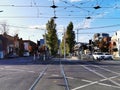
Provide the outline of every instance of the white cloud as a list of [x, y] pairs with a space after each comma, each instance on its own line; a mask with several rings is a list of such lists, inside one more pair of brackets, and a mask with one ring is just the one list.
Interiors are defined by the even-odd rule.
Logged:
[[90, 37], [83, 35], [85, 36], [81, 35], [78, 39], [78, 42], [88, 42], [90, 38]]
[[34, 29], [46, 29], [46, 25], [32, 25], [34, 26], [29, 26], [29, 28]]
[[[76, 2], [85, 1], [86, 0], [70, 0], [68, 1], [72, 2]], [[87, 0], [86, 1], [95, 1], [93, 0]]]
[[74, 29], [79, 29], [82, 28], [80, 29], [89, 28], [91, 27], [91, 22], [92, 24], [93, 19], [85, 19], [79, 23], [75, 25], [74, 24]]
[[83, 22], [83, 28], [90, 28], [91, 26], [92, 19], [85, 19]]
[[79, 2], [83, 0], [81, 0], [70, 0], [70, 2]]
[[110, 13], [111, 12], [106, 11], [106, 12], [101, 13], [95, 16], [95, 18], [101, 18]]

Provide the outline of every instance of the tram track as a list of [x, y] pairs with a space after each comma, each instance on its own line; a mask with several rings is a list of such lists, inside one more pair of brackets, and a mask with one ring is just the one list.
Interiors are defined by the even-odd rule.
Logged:
[[61, 62], [61, 59], [60, 62], [60, 66], [61, 72], [63, 76], [66, 88], [65, 86], [65, 90], [70, 90], [69, 85], [69, 81], [68, 83], [67, 77], [65, 73], [64, 68]]
[[48, 66], [46, 66], [44, 70], [41, 72], [40, 73], [38, 77], [32, 85], [29, 90], [34, 90], [35, 87], [42, 77], [47, 70], [48, 68]]
[[[38, 89], [41, 90], [42, 90], [41, 87], [42, 88], [44, 87], [39, 85], [43, 85], [44, 82], [49, 82], [50, 79], [53, 79], [54, 82], [61, 83], [61, 85], [63, 89], [61, 90], [70, 90], [69, 85], [66, 74], [65, 73], [64, 68], [62, 64], [60, 59], [59, 59], [56, 65], [55, 64], [57, 62], [55, 61], [56, 62], [52, 61], [51, 63], [47, 64], [45, 68], [40, 72], [38, 77], [37, 78], [34, 82], [29, 89], [30, 90], [36, 90], [37, 87], [37, 89], [38, 90]], [[55, 69], [58, 71], [53, 73], [52, 74], [51, 76], [48, 76], [48, 72], [50, 75], [54, 66], [54, 65], [56, 66], [54, 67], [59, 67]], [[52, 90], [52, 88], [49, 88], [49, 90]], [[58, 83], [58, 88], [60, 86]], [[62, 80], [58, 80], [58, 78], [60, 79]], [[59, 65], [58, 63], [59, 61]], [[40, 87], [40, 89], [38, 88]]]

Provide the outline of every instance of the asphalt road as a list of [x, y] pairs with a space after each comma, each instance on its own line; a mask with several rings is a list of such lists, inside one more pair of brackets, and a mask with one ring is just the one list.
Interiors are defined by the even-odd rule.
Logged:
[[[20, 58], [17, 58], [4, 60], [0, 60], [0, 90], [44, 90], [120, 90], [120, 61], [108, 60], [103, 61], [99, 62], [90, 61], [86, 60], [85, 61], [81, 60], [70, 60], [56, 59], [48, 61], [33, 61], [33, 57], [24, 57]], [[65, 79], [66, 78], [68, 86], [68, 88], [66, 88], [66, 84]], [[65, 75], [63, 75], [63, 70], [64, 72]], [[61, 64], [60, 66], [60, 62], [61, 60]]]

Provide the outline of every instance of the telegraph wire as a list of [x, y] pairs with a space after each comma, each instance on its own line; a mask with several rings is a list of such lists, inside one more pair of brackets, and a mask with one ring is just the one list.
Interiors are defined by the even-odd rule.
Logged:
[[[36, 16], [0, 16], [0, 18], [23, 18], [23, 19], [27, 18], [51, 18], [52, 16], [53, 15], [47, 16], [40, 16], [38, 17], [38, 15]], [[83, 19], [86, 18], [86, 20], [89, 16], [88, 17], [82, 16], [75, 15], [77, 16], [70, 15], [64, 16], [60, 15], [59, 17], [59, 15], [56, 17], [61, 18], [67, 18], [65, 19], [70, 18], [79, 18]], [[106, 16], [106, 18], [102, 18], [90, 17], [90, 19], [120, 19], [120, 17], [111, 17], [107, 18]], [[55, 13], [55, 15], [54, 18], [56, 15]]]
[[[39, 7], [44, 7], [48, 8], [52, 6], [48, 6], [36, 5], [0, 5], [0, 7], [22, 7], [20, 8], [25, 7], [36, 7], [34, 8]], [[60, 8], [95, 8], [91, 6], [92, 7], [87, 6], [89, 7], [85, 6], [78, 7], [80, 6], [78, 6], [73, 5], [69, 6], [57, 6]], [[107, 7], [100, 7], [102, 8], [116, 8], [111, 6], [107, 6], [109, 7], [105, 6]], [[117, 8], [120, 9], [120, 5], [118, 8], [117, 6], [116, 9]]]
[[[76, 28], [73, 30], [82, 30], [95, 29], [99, 29], [106, 28], [119, 27], [120, 25], [120, 24], [116, 24], [114, 25], [103, 26], [97, 27], [85, 28]], [[31, 29], [44, 30], [44, 28], [36, 28], [38, 27], [34, 28], [27, 27], [20, 25], [22, 26], [11, 25], [7, 24], [6, 26], [12, 27], [19, 28]], [[1, 25], [1, 24], [0, 23], [0, 25]]]
[[115, 27], [119, 27], [120, 25], [120, 24], [117, 24], [113, 25], [105, 26], [97, 27], [85, 28], [77, 28], [74, 30], [84, 30], [93, 29], [97, 29], [108, 28]]

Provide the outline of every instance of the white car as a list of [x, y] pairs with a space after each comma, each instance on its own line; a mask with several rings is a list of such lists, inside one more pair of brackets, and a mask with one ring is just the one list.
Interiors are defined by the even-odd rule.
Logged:
[[100, 52], [95, 52], [93, 55], [93, 59], [96, 60], [100, 60], [104, 59], [104, 54]]
[[96, 60], [113, 60], [113, 55], [112, 55], [108, 53], [96, 52], [93, 54], [93, 59]]
[[113, 60], [113, 55], [109, 54], [110, 53], [105, 53], [104, 56], [105, 56], [104, 59], [107, 60]]

